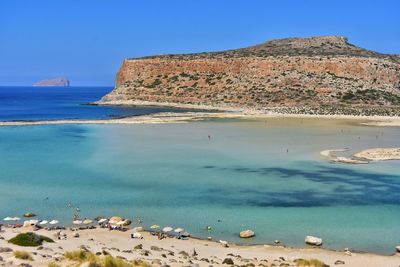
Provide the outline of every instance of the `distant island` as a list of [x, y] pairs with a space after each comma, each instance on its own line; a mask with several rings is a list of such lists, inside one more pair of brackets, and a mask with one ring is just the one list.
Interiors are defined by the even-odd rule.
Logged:
[[52, 79], [42, 80], [37, 82], [32, 86], [43, 87], [47, 86], [62, 87], [69, 87], [70, 85], [70, 81], [64, 77], [57, 77]]
[[160, 55], [139, 58], [129, 58], [124, 61], [117, 75], [115, 89], [100, 100], [97, 104], [152, 104], [176, 106], [204, 106], [222, 108], [233, 108], [266, 112], [272, 111], [282, 113], [331, 115], [335, 114], [396, 116], [400, 114], [400, 57], [396, 55], [384, 54], [361, 48], [349, 43], [346, 37], [338, 36], [320, 36], [322, 37], [292, 38], [274, 40], [250, 47], [226, 51], [188, 54]]

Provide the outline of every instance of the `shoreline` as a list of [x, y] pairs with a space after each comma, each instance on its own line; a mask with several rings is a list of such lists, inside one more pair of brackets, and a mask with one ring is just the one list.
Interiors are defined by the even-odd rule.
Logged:
[[[73, 124], [119, 124], [123, 125], [132, 124], [152, 124], [175, 123], [186, 123], [196, 121], [203, 121], [209, 119], [245, 119], [249, 120], [256, 119], [269, 119], [282, 118], [305, 119], [339, 120], [358, 121], [358, 125], [369, 126], [377, 126], [386, 127], [391, 126], [396, 127], [400, 127], [400, 117], [372, 116], [340, 115], [328, 115], [306, 114], [290, 114], [274, 112], [263, 113], [259, 111], [247, 110], [242, 111], [234, 110], [219, 112], [212, 112], [209, 109], [209, 112], [199, 112], [195, 111], [181, 112], [161, 112], [148, 115], [129, 116], [120, 118], [100, 119], [84, 119], [80, 120], [74, 119], [50, 120], [26, 121], [21, 120], [11, 121], [0, 121], [0, 127], [11, 126], [23, 126], [46, 125]], [[184, 107], [175, 107], [179, 109]]]
[[[317, 259], [333, 267], [338, 261], [344, 262], [343, 266], [365, 267], [370, 266], [398, 266], [400, 262], [400, 254], [385, 255], [363, 252], [340, 251], [316, 247], [296, 248], [284, 246], [264, 244], [246, 245], [241, 245], [230, 243], [228, 247], [224, 247], [218, 242], [191, 237], [187, 240], [181, 240], [174, 238], [167, 238], [159, 240], [148, 231], [141, 231], [142, 239], [131, 239], [130, 237], [135, 231], [130, 229], [125, 232], [100, 228], [80, 230], [73, 230], [69, 228], [62, 230], [66, 237], [60, 240], [54, 239], [57, 230], [50, 231], [42, 229], [35, 231], [35, 233], [53, 238], [56, 243], [44, 243], [40, 251], [35, 247], [21, 247], [6, 242], [19, 233], [32, 231], [31, 229], [17, 228], [5, 228], [0, 234], [5, 239], [0, 239], [0, 247], [8, 247], [14, 250], [22, 250], [33, 254], [33, 266], [44, 266], [58, 259], [57, 263], [61, 266], [70, 266], [70, 262], [64, 262], [62, 255], [67, 251], [79, 250], [83, 246], [94, 253], [106, 251], [115, 257], [122, 257], [128, 260], [137, 259], [143, 260], [154, 266], [160, 266], [162, 262], [172, 266], [181, 266], [190, 264], [196, 264], [200, 266], [221, 265], [226, 258], [230, 258], [238, 265], [249, 264], [269, 266], [278, 266], [282, 263], [293, 264], [295, 259]], [[10, 252], [0, 252], [0, 256], [7, 262], [19, 263], [27, 261], [16, 260]], [[139, 245], [143, 245], [141, 249], [132, 249]], [[79, 233], [79, 237], [74, 237], [75, 233]], [[43, 258], [42, 253], [48, 255]]]

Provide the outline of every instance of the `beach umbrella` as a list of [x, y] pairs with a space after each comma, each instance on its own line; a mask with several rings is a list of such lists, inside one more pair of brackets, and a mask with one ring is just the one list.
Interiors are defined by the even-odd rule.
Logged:
[[112, 224], [117, 224], [119, 222], [125, 220], [121, 217], [117, 216], [114, 216], [110, 218], [109, 223]]
[[84, 223], [80, 220], [74, 220], [73, 223], [74, 224], [76, 225]]
[[160, 226], [155, 224], [153, 225], [151, 225], [150, 228], [152, 229], [156, 229], [160, 228]]
[[183, 232], [185, 230], [182, 228], [176, 228], [174, 231], [174, 232], [179, 233]]
[[18, 217], [7, 217], [2, 220], [7, 221], [17, 221], [21, 219]]
[[54, 225], [59, 223], [59, 221], [57, 220], [53, 220], [49, 222], [49, 224]]
[[122, 226], [125, 224], [125, 221], [120, 221], [116, 223], [117, 225]]
[[103, 218], [99, 220], [98, 223], [100, 224], [104, 223], [108, 221], [106, 218]]
[[83, 224], [87, 225], [92, 223], [93, 221], [89, 219], [85, 219], [83, 222]]
[[164, 232], [169, 232], [173, 230], [173, 228], [171, 227], [165, 227], [161, 230]]
[[48, 221], [47, 220], [43, 220], [38, 224], [43, 225], [44, 225], [48, 223]]

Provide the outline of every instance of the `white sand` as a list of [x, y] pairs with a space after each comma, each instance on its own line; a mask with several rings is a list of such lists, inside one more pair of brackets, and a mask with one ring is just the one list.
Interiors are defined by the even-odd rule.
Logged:
[[246, 111], [226, 112], [174, 112], [158, 113], [149, 115], [135, 116], [114, 119], [92, 120], [54, 120], [32, 121], [6, 121], [0, 122], [0, 126], [20, 126], [43, 125], [70, 124], [150, 124], [173, 123], [181, 123], [204, 120], [213, 118], [248, 119], [286, 118], [317, 119], [333, 119], [350, 120], [363, 125], [386, 126], [389, 124], [396, 125], [400, 125], [400, 117], [382, 117], [370, 116], [370, 117], [342, 115], [318, 115], [296, 114], [264, 113], [247, 110]]

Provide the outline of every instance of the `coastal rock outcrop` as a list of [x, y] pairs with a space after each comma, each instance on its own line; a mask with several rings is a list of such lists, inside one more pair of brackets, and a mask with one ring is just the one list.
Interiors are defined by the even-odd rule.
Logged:
[[151, 104], [201, 105], [224, 108], [240, 108], [260, 110], [267, 110], [273, 108], [289, 108], [288, 113], [310, 113], [315, 109], [331, 114], [365, 110], [372, 114], [391, 114], [400, 110], [400, 60], [398, 56], [379, 53], [360, 48], [348, 43], [347, 38], [339, 36], [324, 36], [307, 38], [290, 38], [270, 41], [256, 46], [219, 52], [188, 54], [165, 55], [128, 59], [124, 61], [117, 75], [115, 89], [100, 100], [99, 104]]
[[317, 237], [311, 236], [306, 236], [305, 239], [305, 243], [309, 245], [317, 246], [321, 246], [323, 243], [322, 239]]
[[37, 82], [32, 86], [43, 87], [48, 86], [53, 87], [51, 86], [58, 87], [68, 87], [70, 86], [70, 82], [67, 78], [63, 77], [59, 77], [51, 79], [43, 80]]

